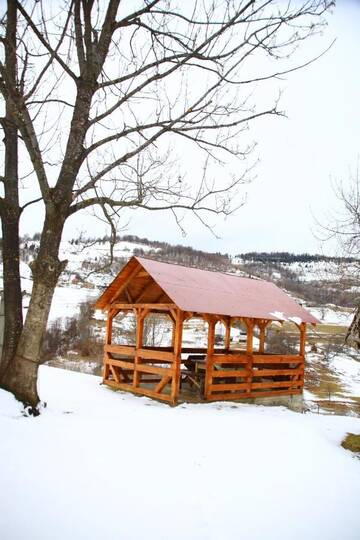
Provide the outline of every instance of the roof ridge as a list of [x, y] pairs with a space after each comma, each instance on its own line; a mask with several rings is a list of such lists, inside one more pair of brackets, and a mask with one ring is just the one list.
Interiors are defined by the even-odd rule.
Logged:
[[256, 276], [242, 276], [232, 272], [228, 272], [219, 270], [200, 268], [196, 266], [189, 266], [176, 262], [164, 261], [149, 257], [144, 256], [140, 256], [134, 255], [133, 257], [140, 262], [142, 258], [149, 261], [153, 261], [157, 263], [166, 264], [174, 266], [177, 266], [185, 268], [192, 269], [220, 274], [228, 275], [244, 279], [250, 279], [260, 281], [266, 281]]

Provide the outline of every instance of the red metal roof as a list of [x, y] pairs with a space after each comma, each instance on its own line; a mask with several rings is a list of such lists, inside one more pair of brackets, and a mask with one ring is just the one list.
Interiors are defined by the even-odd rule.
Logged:
[[[231, 274], [204, 270], [167, 263], [139, 257], [133, 257], [130, 262], [136, 260], [150, 275], [181, 310], [201, 313], [214, 314], [236, 317], [247, 317], [272, 320], [292, 320], [297, 323], [303, 322], [315, 324], [319, 321], [274, 284], [261, 280], [241, 277]], [[97, 307], [103, 307], [106, 294], [106, 290], [97, 303]], [[121, 276], [121, 271], [110, 287], [114, 288], [117, 279]]]

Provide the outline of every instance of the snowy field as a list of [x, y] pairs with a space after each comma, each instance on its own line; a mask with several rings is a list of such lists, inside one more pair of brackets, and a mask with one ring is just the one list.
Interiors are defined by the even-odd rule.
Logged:
[[0, 540], [100, 540], [172, 539], [211, 540], [245, 539], [251, 540], [360, 540], [360, 460], [339, 446], [346, 432], [360, 432], [360, 420], [355, 418], [292, 413], [285, 409], [225, 403], [183, 405], [173, 408], [145, 398], [112, 391], [99, 385], [100, 379], [93, 376], [69, 372], [42, 366], [40, 380], [41, 396], [49, 404], [39, 418], [22, 418], [18, 403], [6, 392], [0, 390], [0, 479]]

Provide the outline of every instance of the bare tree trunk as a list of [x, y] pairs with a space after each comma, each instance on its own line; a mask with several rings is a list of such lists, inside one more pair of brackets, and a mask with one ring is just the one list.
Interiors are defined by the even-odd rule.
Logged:
[[356, 311], [352, 322], [348, 330], [346, 337], [346, 341], [350, 341], [354, 342], [355, 346], [360, 350], [360, 307], [359, 305]]
[[60, 261], [58, 257], [60, 243], [63, 230], [64, 219], [55, 212], [46, 215], [38, 257], [32, 265], [32, 269], [34, 281], [31, 299], [25, 323], [20, 338], [19, 344], [16, 353], [11, 363], [11, 368], [5, 372], [2, 382], [2, 386], [13, 393], [17, 399], [30, 406], [35, 410], [39, 402], [39, 397], [37, 389], [37, 380], [38, 368], [41, 361], [41, 351], [51, 304], [55, 288], [60, 275], [65, 266], [67, 261]]
[[[5, 322], [3, 347], [0, 365], [0, 381], [9, 366], [17, 348], [23, 325], [21, 286], [19, 264], [20, 255], [19, 244], [19, 224], [20, 214], [18, 188], [18, 137], [17, 128], [14, 123], [11, 111], [8, 103], [6, 103], [5, 116], [1, 123], [4, 131], [5, 153], [4, 188], [5, 196], [1, 204], [0, 211], [1, 215], [3, 244], [2, 248], [3, 270], [3, 279]], [[17, 14], [16, 3], [9, 0], [8, 7], [5, 51], [6, 59], [6, 72], [10, 84], [16, 85], [17, 62], [16, 57], [16, 20]]]

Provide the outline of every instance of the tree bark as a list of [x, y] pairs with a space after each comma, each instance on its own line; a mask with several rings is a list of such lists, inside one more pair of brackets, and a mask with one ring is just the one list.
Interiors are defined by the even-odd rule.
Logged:
[[360, 350], [360, 306], [359, 306], [356, 311], [352, 322], [348, 330], [345, 341], [350, 341], [354, 342], [355, 345], [358, 350]]
[[31, 266], [33, 277], [33, 289], [30, 304], [17, 349], [16, 354], [12, 360], [10, 367], [3, 376], [2, 383], [3, 388], [13, 393], [15, 397], [35, 410], [39, 402], [39, 397], [37, 389], [37, 380], [38, 368], [41, 362], [41, 351], [54, 291], [60, 275], [65, 267], [67, 261], [60, 261], [58, 257], [59, 249], [65, 218], [55, 212], [51, 212], [46, 215], [38, 257]]
[[[7, 102], [2, 126], [4, 131], [5, 155], [4, 180], [4, 198], [1, 202], [0, 208], [3, 244], [2, 246], [4, 307], [5, 321], [3, 347], [0, 365], [0, 381], [7, 370], [16, 351], [23, 326], [21, 284], [19, 263], [20, 259], [19, 228], [20, 213], [18, 187], [18, 137], [17, 128], [13, 121], [12, 112]], [[8, 83], [16, 86], [17, 61], [16, 56], [16, 31], [17, 11], [15, 2], [8, 2], [5, 48], [5, 60]]]

